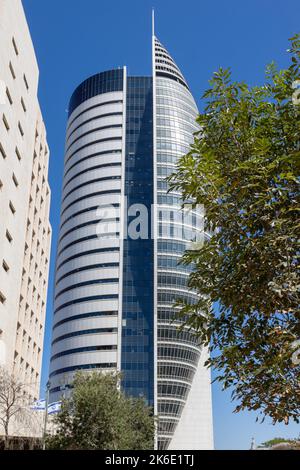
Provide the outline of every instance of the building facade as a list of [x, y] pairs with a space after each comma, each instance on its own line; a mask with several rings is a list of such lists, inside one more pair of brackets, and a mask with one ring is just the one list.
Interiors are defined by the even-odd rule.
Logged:
[[46, 133], [37, 97], [38, 79], [39, 73], [33, 46], [22, 5], [20, 0], [0, 0], [0, 83], [1, 87], [0, 104], [0, 216], [1, 223], [0, 234], [0, 364], [27, 386], [30, 399], [38, 399], [39, 393], [45, 317], [51, 233], [49, 218], [50, 192], [48, 181], [48, 171], [49, 151], [46, 139]]
[[184, 298], [192, 302], [198, 297], [186, 287], [190, 268], [178, 264], [180, 257], [195, 235], [203, 236], [200, 211], [194, 210], [182, 220], [180, 193], [169, 192], [165, 178], [172, 172], [179, 157], [188, 151], [196, 126], [197, 108], [184, 77], [167, 51], [153, 34], [153, 74], [149, 77], [128, 76], [125, 68], [100, 73], [85, 80], [74, 92], [70, 101], [67, 127], [60, 232], [57, 251], [52, 349], [50, 368], [50, 401], [58, 400], [62, 394], [70, 393], [73, 376], [77, 370], [120, 370], [122, 374], [122, 388], [129, 396], [144, 397], [159, 417], [156, 444], [159, 449], [208, 449], [213, 447], [210, 374], [203, 364], [208, 354], [189, 329], [177, 330], [181, 323], [176, 317], [174, 303], [177, 297]]

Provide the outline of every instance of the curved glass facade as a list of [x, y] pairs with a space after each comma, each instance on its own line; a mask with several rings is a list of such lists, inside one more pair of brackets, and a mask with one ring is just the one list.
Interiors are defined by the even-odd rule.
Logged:
[[155, 38], [156, 100], [156, 141], [158, 221], [157, 274], [157, 373], [158, 427], [158, 449], [167, 449], [171, 441], [185, 405], [200, 358], [201, 348], [192, 332], [187, 330], [177, 331], [180, 325], [173, 307], [173, 302], [184, 295], [185, 299], [192, 302], [194, 297], [188, 290], [187, 282], [191, 267], [178, 265], [180, 258], [197, 231], [196, 221], [202, 216], [196, 211], [191, 212], [188, 217], [182, 218], [180, 194], [169, 192], [165, 178], [175, 170], [175, 166], [180, 156], [188, 152], [193, 139], [193, 133], [198, 130], [195, 121], [197, 114], [197, 107], [185, 81], [164, 47]]
[[[52, 354], [50, 366], [51, 400], [56, 401], [62, 393], [70, 393], [70, 387], [75, 370], [115, 370], [118, 362], [118, 342], [120, 265], [120, 242], [117, 237], [108, 237], [108, 233], [100, 230], [103, 226], [113, 224], [119, 234], [123, 139], [123, 123], [125, 95], [123, 91], [124, 69], [117, 69], [98, 74], [85, 80], [75, 91], [70, 99], [66, 138], [63, 189], [61, 204], [61, 221], [56, 260], [56, 276], [54, 302], [54, 320], [52, 344]], [[113, 218], [99, 215], [99, 208], [105, 211], [106, 206], [114, 210]]]
[[[50, 367], [50, 400], [55, 401], [71, 393], [74, 374], [77, 370], [122, 371], [121, 386], [127, 395], [144, 398], [158, 416], [157, 441], [154, 445], [160, 449], [196, 449], [212, 447], [211, 405], [209, 375], [203, 365], [205, 353], [192, 331], [186, 328], [178, 329], [183, 324], [176, 318], [174, 303], [178, 297], [193, 302], [197, 302], [197, 294], [188, 289], [187, 280], [193, 267], [180, 265], [179, 260], [190, 242], [201, 233], [202, 214], [195, 209], [184, 215], [180, 209], [182, 202], [180, 192], [169, 192], [165, 177], [174, 171], [178, 158], [187, 152], [197, 127], [195, 123], [197, 108], [184, 78], [174, 61], [157, 39], [153, 37], [153, 77], [127, 77], [126, 68], [99, 73], [89, 78], [77, 87], [70, 100], [66, 137], [60, 231], [57, 249], [52, 348]], [[137, 237], [131, 237], [130, 227], [132, 222], [136, 224]], [[135, 222], [145, 210], [146, 215], [139, 223]]]
[[[169, 449], [186, 407], [190, 409], [189, 397], [192, 388], [196, 389], [195, 375], [201, 366], [200, 361], [202, 349], [194, 334], [187, 329], [179, 330], [182, 324], [177, 318], [173, 305], [177, 298], [183, 298], [191, 303], [195, 301], [196, 294], [188, 290], [187, 279], [193, 267], [179, 265], [178, 263], [189, 242], [201, 236], [201, 211], [193, 210], [183, 217], [180, 207], [182, 201], [179, 193], [169, 192], [165, 178], [172, 173], [179, 158], [188, 151], [193, 140], [193, 133], [198, 130], [195, 120], [198, 112], [197, 107], [182, 74], [167, 51], [158, 40], [154, 37], [155, 102], [156, 130], [156, 164], [157, 186], [157, 219], [158, 231], [157, 254], [157, 392], [158, 430], [158, 449]], [[184, 433], [189, 434], [191, 422], [189, 428], [182, 426], [177, 432], [181, 440]]]
[[[69, 118], [70, 118], [74, 110], [84, 102], [98, 95], [123, 90], [123, 75], [124, 73], [123, 68], [119, 68], [108, 71], [102, 72], [94, 75], [88, 78], [79, 85], [75, 90], [70, 100], [69, 105]], [[72, 124], [72, 118], [69, 124]]]

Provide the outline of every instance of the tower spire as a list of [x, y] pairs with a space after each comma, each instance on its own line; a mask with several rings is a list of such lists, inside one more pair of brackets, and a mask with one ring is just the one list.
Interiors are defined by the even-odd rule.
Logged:
[[155, 12], [153, 7], [152, 9], [152, 36], [156, 35], [155, 34]]

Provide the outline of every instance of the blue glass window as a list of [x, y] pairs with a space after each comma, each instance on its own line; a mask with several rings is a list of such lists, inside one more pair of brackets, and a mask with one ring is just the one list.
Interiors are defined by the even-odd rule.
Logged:
[[[154, 284], [153, 259], [153, 241], [149, 235], [148, 239], [141, 239], [133, 240], [129, 238], [124, 241], [123, 290], [123, 297], [122, 356], [121, 369], [123, 374], [122, 387], [126, 394], [136, 397], [144, 397], [150, 406], [154, 404], [154, 320], [153, 316], [154, 308], [153, 288]], [[142, 203], [147, 207], [149, 216], [148, 227], [151, 228], [151, 206], [153, 202], [153, 92], [151, 77], [129, 77], [127, 84], [126, 133], [125, 188], [125, 196], [127, 196], [128, 207], [136, 203]]]

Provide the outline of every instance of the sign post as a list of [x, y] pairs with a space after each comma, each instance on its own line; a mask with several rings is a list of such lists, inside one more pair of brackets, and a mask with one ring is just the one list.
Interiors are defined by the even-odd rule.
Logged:
[[50, 382], [48, 381], [46, 385], [46, 396], [45, 411], [44, 420], [43, 439], [43, 450], [45, 450], [46, 446], [46, 438], [47, 430], [48, 412], [49, 398]]

